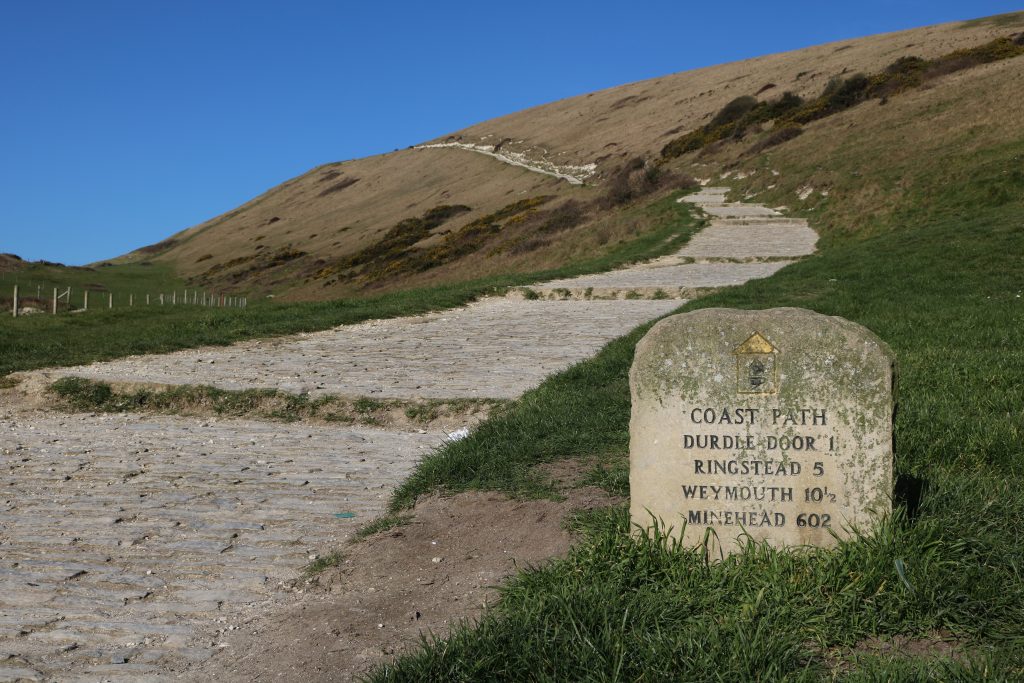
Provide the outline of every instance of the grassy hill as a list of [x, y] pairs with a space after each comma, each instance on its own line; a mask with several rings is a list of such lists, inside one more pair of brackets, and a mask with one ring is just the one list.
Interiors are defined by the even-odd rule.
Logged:
[[[126, 256], [118, 262], [150, 261], [168, 265], [191, 285], [244, 293], [272, 293], [287, 300], [326, 300], [548, 269], [606, 253], [654, 226], [622, 212], [620, 207], [641, 195], [656, 196], [674, 183], [673, 170], [705, 177], [738, 161], [736, 150], [750, 148], [758, 134], [747, 130], [746, 144], [667, 160], [659, 154], [667, 143], [714, 120], [726, 105], [742, 95], [768, 104], [786, 93], [812, 101], [833, 81], [858, 73], [877, 74], [901, 58], [932, 60], [1016, 34], [1022, 28], [1019, 15], [923, 28], [842, 42], [676, 74], [563, 100], [471, 126], [417, 147], [373, 157], [323, 165], [270, 190], [234, 210]], [[957, 100], [978, 81], [977, 69], [931, 78], [924, 88], [893, 97], [885, 110], [866, 112], [870, 105], [803, 125], [804, 139], [779, 144], [776, 153], [802, 163], [785, 171], [769, 198], [791, 206], [796, 185], [835, 183], [815, 162], [837, 156], [829, 150], [862, 138], [855, 126], [907, 122], [930, 116], [939, 101], [959, 112]], [[987, 117], [978, 105], [982, 137], [1008, 138], [1019, 122], [1002, 120], [997, 111], [1011, 109], [1007, 98]], [[481, 151], [578, 177], [582, 185], [512, 165]], [[932, 150], [899, 144], [904, 163], [913, 166], [915, 157], [932, 158]], [[1014, 66], [1002, 65], [991, 79], [1012, 90]], [[439, 207], [456, 207], [439, 215], [430, 213]]]
[[[375, 680], [1021, 680], [1024, 676], [1024, 499], [1019, 482], [1024, 466], [1024, 276], [1024, 115], [1017, 102], [1024, 80], [1023, 13], [864, 38], [654, 79], [526, 110], [429, 142], [444, 145], [319, 167], [222, 216], [82, 276], [92, 279], [151, 269], [170, 282], [313, 302], [262, 304], [243, 311], [117, 310], [85, 316], [35, 317], [0, 323], [0, 373], [66, 360], [70, 348], [79, 360], [280, 333], [461, 303], [479, 294], [542, 277], [603, 268], [664, 249], [667, 240], [694, 228], [668, 194], [689, 176], [727, 182], [738, 194], [803, 214], [822, 235], [819, 254], [764, 279], [693, 302], [682, 308], [799, 306], [857, 321], [880, 335], [896, 351], [900, 372], [896, 437], [897, 511], [868, 537], [846, 541], [833, 550], [790, 553], [754, 546], [720, 564], [707, 564], [698, 551], [630, 540], [625, 510], [604, 511], [575, 521], [584, 538], [566, 559], [518, 574], [503, 590], [503, 601], [477, 625], [466, 625], [373, 673]], [[586, 480], [627, 495], [628, 371], [634, 345], [647, 327], [611, 344], [597, 357], [551, 379], [461, 440], [427, 458], [393, 498], [393, 512], [401, 513], [424, 492], [484, 488], [531, 496], [551, 492], [532, 466], [573, 457], [593, 468]], [[457, 143], [587, 177], [582, 185], [508, 164]]]
[[[120, 258], [83, 269], [0, 259], [0, 307], [17, 281], [23, 296], [49, 298], [53, 286], [72, 286], [76, 306], [83, 289], [115, 295], [115, 308], [129, 295], [188, 288], [249, 296], [247, 312], [149, 307], [71, 317], [0, 319], [2, 372], [321, 328], [374, 316], [395, 315], [462, 303], [482, 294], [544, 277], [587, 272], [658, 253], [681, 220], [666, 198], [692, 180], [723, 178], [741, 194], [809, 217], [826, 246], [902, 229], [909, 219], [938, 217], [939, 200], [953, 187], [972, 191], [981, 210], [1020, 200], [1019, 140], [1024, 136], [1024, 115], [1015, 102], [1021, 86], [1024, 12], [852, 40], [671, 75], [556, 102], [485, 122], [426, 143], [434, 146], [322, 166], [273, 189], [230, 212]], [[582, 184], [511, 164], [507, 160], [584, 179]], [[30, 339], [64, 339], [50, 350]], [[105, 317], [117, 317], [116, 337]]]

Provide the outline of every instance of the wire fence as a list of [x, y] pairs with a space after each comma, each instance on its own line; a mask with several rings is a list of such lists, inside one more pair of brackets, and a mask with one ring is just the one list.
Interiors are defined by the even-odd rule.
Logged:
[[143, 306], [184, 306], [246, 308], [248, 297], [231, 295], [194, 289], [174, 290], [167, 292], [138, 294], [134, 292], [122, 293], [91, 289], [84, 287], [74, 288], [70, 286], [64, 287], [23, 286], [16, 284], [12, 287], [10, 299], [0, 295], [0, 305], [14, 316], [43, 313], [51, 314], [84, 312], [91, 310]]

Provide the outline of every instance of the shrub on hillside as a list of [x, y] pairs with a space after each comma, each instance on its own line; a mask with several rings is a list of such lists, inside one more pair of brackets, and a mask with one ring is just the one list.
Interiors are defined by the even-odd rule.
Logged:
[[[803, 99], [791, 92], [786, 91], [779, 98], [764, 102], [758, 102], [753, 98], [748, 96], [734, 99], [719, 111], [710, 123], [671, 141], [661, 151], [661, 157], [666, 158], [674, 158], [687, 152], [706, 149], [725, 139], [740, 139], [758, 124], [785, 116], [803, 105]], [[755, 103], [750, 106], [751, 99]]]
[[750, 147], [747, 154], [757, 154], [769, 148], [793, 139], [804, 133], [802, 126], [795, 123], [789, 123], [778, 127], [770, 132], [762, 139]]
[[870, 80], [862, 73], [857, 73], [845, 79], [831, 79], [822, 96], [826, 101], [829, 111], [836, 112], [852, 107], [865, 99]]
[[757, 114], [757, 121], [762, 122], [782, 117], [798, 108], [804, 104], [803, 98], [787, 90], [777, 99], [762, 103], [759, 112], [751, 112]]
[[586, 216], [585, 207], [578, 200], [570, 199], [559, 206], [549, 211], [543, 212], [543, 220], [537, 231], [541, 233], [551, 233], [563, 231], [574, 227], [582, 222]]
[[626, 204], [659, 189], [670, 186], [687, 187], [694, 183], [693, 179], [668, 171], [658, 164], [636, 156], [618, 169], [609, 180], [605, 195], [596, 201], [598, 208], [609, 209]]
[[708, 125], [708, 127], [713, 128], [738, 121], [759, 104], [755, 97], [747, 95], [735, 98], [728, 103], [719, 111]]
[[[726, 140], [742, 138], [760, 123], [773, 120], [780, 124], [805, 124], [848, 109], [868, 99], [879, 98], [885, 103], [888, 97], [918, 86], [930, 79], [978, 65], [1024, 55], [1024, 34], [1015, 34], [1010, 37], [999, 38], [979, 46], [955, 51], [933, 60], [910, 56], [899, 58], [883, 70], [869, 76], [860, 73], [844, 78], [835, 75], [828, 83], [820, 96], [808, 102], [788, 91], [775, 101], [758, 103], [754, 97], [746, 96], [735, 98], [719, 111], [708, 124], [669, 141], [661, 150], [661, 156], [666, 159], [674, 158], [691, 151], [708, 150]], [[792, 130], [782, 135], [795, 136]]]
[[320, 192], [318, 196], [321, 197], [327, 196], [345, 189], [355, 184], [359, 181], [359, 178], [350, 177], [346, 177], [341, 180], [333, 184]]

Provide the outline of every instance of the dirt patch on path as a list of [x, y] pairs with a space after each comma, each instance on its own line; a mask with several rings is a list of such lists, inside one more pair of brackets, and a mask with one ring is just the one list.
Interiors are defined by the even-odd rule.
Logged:
[[586, 487], [565, 491], [565, 500], [512, 500], [496, 492], [470, 492], [451, 497], [430, 497], [417, 503], [412, 522], [343, 548], [344, 561], [303, 587], [305, 593], [298, 603], [267, 614], [257, 612], [238, 622], [239, 629], [213, 636], [226, 644], [217, 656], [185, 673], [190, 680], [251, 681], [275, 680], [328, 681], [352, 680], [379, 663], [416, 644], [421, 633], [444, 635], [455, 621], [479, 616], [486, 605], [497, 599], [496, 587], [503, 578], [526, 566], [538, 564], [567, 552], [573, 537], [564, 529], [564, 520], [572, 511], [608, 506], [621, 501], [596, 488]]

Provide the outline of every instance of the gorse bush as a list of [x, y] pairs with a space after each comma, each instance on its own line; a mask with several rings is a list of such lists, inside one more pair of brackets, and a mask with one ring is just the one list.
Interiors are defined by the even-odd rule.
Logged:
[[[661, 150], [662, 158], [672, 158], [687, 152], [699, 150], [722, 140], [742, 138], [750, 128], [759, 124], [785, 117], [791, 112], [801, 107], [804, 102], [798, 95], [786, 91], [779, 97], [769, 101], [757, 102], [755, 98], [749, 97], [738, 98], [729, 103], [709, 124], [684, 135], [671, 141]], [[748, 106], [751, 99], [756, 103], [752, 106]], [[741, 115], [735, 116], [741, 111]]]
[[741, 96], [734, 99], [727, 104], [719, 111], [708, 125], [713, 128], [738, 121], [760, 104], [754, 96]]
[[[667, 160], [686, 153], [703, 149], [722, 140], [742, 138], [759, 124], [774, 119], [777, 130], [794, 130], [793, 125], [802, 125], [849, 109], [869, 99], [888, 98], [944, 75], [976, 66], [1024, 55], [1024, 44], [1020, 39], [1022, 34], [1013, 39], [1004, 37], [976, 47], [954, 51], [931, 61], [914, 56], [900, 57], [879, 73], [868, 75], [857, 73], [845, 78], [837, 76], [830, 79], [820, 96], [807, 102], [789, 92], [772, 101], [760, 102], [750, 95], [736, 98], [723, 107], [708, 124], [672, 140], [663, 147], [660, 155]], [[750, 152], [756, 152], [791, 139], [800, 133], [788, 132], [789, 138], [772, 133], [764, 143], [753, 146]]]
[[413, 245], [429, 236], [433, 230], [441, 226], [451, 218], [471, 210], [467, 205], [439, 205], [428, 210], [421, 217], [405, 219], [396, 224], [377, 242], [320, 270], [315, 277], [319, 279], [330, 277], [341, 272], [357, 269], [360, 274], [369, 277], [386, 269], [388, 265], [407, 252]]
[[610, 177], [605, 194], [595, 202], [597, 207], [606, 210], [627, 204], [661, 189], [671, 187], [677, 189], [695, 188], [699, 185], [693, 178], [668, 171], [659, 164], [646, 160], [642, 157], [634, 157], [618, 168]]

